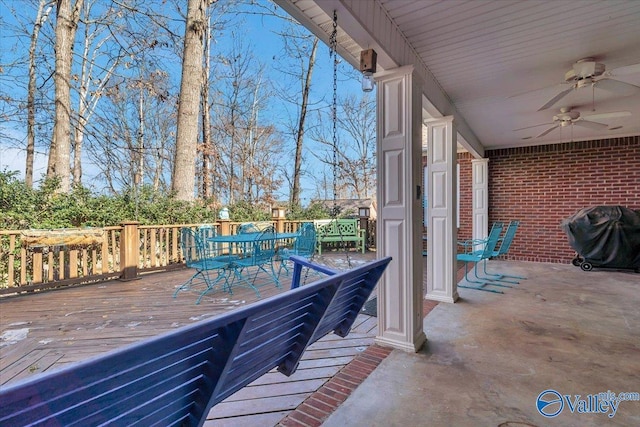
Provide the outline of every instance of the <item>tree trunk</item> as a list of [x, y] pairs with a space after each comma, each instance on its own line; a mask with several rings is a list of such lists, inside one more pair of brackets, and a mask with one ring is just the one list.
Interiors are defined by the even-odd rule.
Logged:
[[206, 27], [206, 11], [208, 0], [188, 0], [188, 6], [183, 54], [182, 75], [177, 123], [176, 152], [172, 180], [172, 188], [178, 200], [189, 201], [194, 200], [195, 171], [195, 161], [197, 153], [197, 142], [199, 111], [202, 82], [203, 39]]
[[78, 0], [72, 10], [71, 0], [57, 0], [57, 11], [55, 51], [55, 72], [54, 76], [55, 90], [55, 117], [52, 142], [47, 173], [48, 178], [58, 177], [60, 181], [59, 193], [68, 193], [70, 189], [70, 160], [71, 128], [70, 115], [71, 107], [70, 86], [73, 43], [83, 0]]
[[86, 127], [86, 119], [81, 114], [78, 119], [78, 124], [75, 130], [74, 143], [73, 171], [73, 181], [74, 185], [80, 185], [82, 176], [82, 164], [81, 159], [82, 147], [84, 139], [84, 130]]
[[144, 85], [140, 85], [139, 92], [138, 108], [139, 118], [138, 143], [138, 158], [137, 171], [134, 180], [134, 184], [137, 187], [142, 188], [144, 184], [144, 174], [145, 164], [144, 160], [145, 152], [145, 115], [144, 106], [145, 102], [144, 95], [145, 90]]
[[40, 0], [31, 40], [29, 52], [29, 80], [28, 87], [27, 110], [28, 115], [27, 120], [27, 147], [25, 171], [25, 183], [28, 188], [32, 188], [33, 184], [33, 168], [35, 148], [35, 104], [36, 82], [36, 60], [35, 53], [40, 29], [50, 13], [51, 6], [43, 13], [46, 0]]
[[205, 42], [205, 67], [203, 72], [202, 103], [203, 110], [202, 119], [202, 196], [204, 200], [208, 200], [212, 196], [211, 155], [211, 149], [212, 145], [211, 136], [211, 122], [209, 97], [210, 61], [210, 56], [211, 26], [210, 19], [207, 19], [206, 35]]
[[313, 45], [307, 69], [300, 112], [300, 117], [298, 125], [296, 141], [293, 182], [290, 202], [292, 206], [300, 206], [300, 196], [301, 190], [300, 185], [303, 143], [304, 138], [306, 114], [307, 114], [308, 99], [311, 85], [311, 79], [314, 66], [316, 53], [318, 44], [318, 38], [314, 38]]

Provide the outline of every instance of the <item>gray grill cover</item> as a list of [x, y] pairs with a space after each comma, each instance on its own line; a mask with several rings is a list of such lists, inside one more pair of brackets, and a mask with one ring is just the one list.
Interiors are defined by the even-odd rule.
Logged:
[[596, 266], [619, 268], [631, 268], [636, 269], [640, 268], [640, 211], [636, 211], [620, 206], [596, 206], [582, 209], [563, 221], [561, 225], [568, 237], [569, 243], [574, 250], [587, 261]]

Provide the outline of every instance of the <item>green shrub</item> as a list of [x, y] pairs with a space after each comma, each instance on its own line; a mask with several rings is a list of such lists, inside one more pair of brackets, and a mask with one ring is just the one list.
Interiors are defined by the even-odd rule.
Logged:
[[[82, 186], [74, 186], [69, 194], [60, 194], [56, 192], [59, 187], [59, 179], [44, 180], [39, 188], [29, 189], [23, 182], [16, 178], [17, 172], [0, 171], [0, 229], [47, 229], [54, 228], [115, 226], [125, 221], [135, 220], [144, 225], [216, 222], [219, 210], [211, 208], [201, 201], [190, 203], [176, 200], [171, 194], [163, 194], [153, 190], [152, 186], [145, 186], [139, 189], [131, 188], [124, 189], [122, 193], [110, 196], [92, 194], [90, 190]], [[229, 206], [230, 219], [235, 222], [262, 221], [272, 220], [270, 207], [244, 201], [239, 201]], [[307, 208], [295, 207], [287, 211], [287, 218], [293, 220], [309, 220], [330, 217], [329, 212], [319, 203], [313, 203]]]

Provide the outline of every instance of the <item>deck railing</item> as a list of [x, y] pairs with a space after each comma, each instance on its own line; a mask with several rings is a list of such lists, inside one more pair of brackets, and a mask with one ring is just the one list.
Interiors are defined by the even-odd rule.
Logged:
[[[70, 285], [95, 282], [117, 278], [121, 280], [134, 280], [140, 275], [148, 272], [180, 268], [184, 266], [180, 245], [180, 228], [185, 227], [197, 228], [203, 224], [141, 225], [136, 222], [127, 222], [117, 226], [98, 228], [83, 228], [51, 230], [0, 230], [0, 296], [30, 291], [36, 291]], [[296, 232], [304, 221], [294, 221], [278, 218], [273, 221], [277, 232]], [[235, 234], [240, 223], [222, 220], [209, 224], [217, 229], [217, 233], [222, 235]], [[370, 221], [367, 225], [370, 239], [375, 231], [375, 222]], [[373, 246], [369, 238], [369, 247]]]

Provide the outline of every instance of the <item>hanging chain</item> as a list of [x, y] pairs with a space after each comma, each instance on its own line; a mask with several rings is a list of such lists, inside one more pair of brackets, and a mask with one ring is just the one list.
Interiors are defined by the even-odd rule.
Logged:
[[332, 121], [333, 167], [333, 201], [332, 216], [340, 233], [341, 244], [346, 256], [348, 267], [351, 268], [351, 259], [346, 248], [346, 243], [342, 234], [342, 231], [338, 225], [338, 218], [339, 209], [337, 204], [338, 192], [338, 171], [339, 173], [337, 153], [338, 152], [337, 135], [337, 109], [338, 105], [337, 92], [337, 71], [338, 65], [337, 42], [337, 11], [334, 9], [333, 18], [333, 30], [330, 39], [330, 53], [333, 58], [333, 89], [332, 112]]
[[337, 143], [337, 68], [338, 64], [337, 45], [337, 13], [334, 9], [333, 20], [333, 30], [330, 39], [330, 54], [333, 58], [333, 89], [332, 112], [332, 137], [333, 159], [333, 200], [332, 217], [336, 218], [338, 214], [337, 199], [338, 194], [337, 185], [338, 166], [337, 163], [337, 152], [338, 148]]
[[[333, 206], [331, 211], [331, 215], [335, 220], [337, 213], [337, 206], [336, 202], [337, 194], [336, 178], [337, 148], [337, 129], [336, 125], [337, 119], [337, 14], [334, 9], [333, 20], [333, 29], [330, 38], [330, 57], [333, 57], [333, 92], [332, 115], [332, 119], [333, 127], [332, 131], [333, 157]], [[302, 284], [306, 285], [310, 269], [306, 267], [306, 271], [303, 279]], [[313, 261], [315, 254], [315, 250], [314, 250], [309, 261]]]

